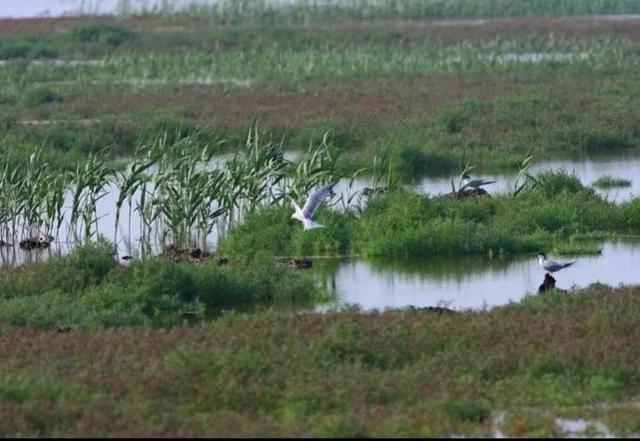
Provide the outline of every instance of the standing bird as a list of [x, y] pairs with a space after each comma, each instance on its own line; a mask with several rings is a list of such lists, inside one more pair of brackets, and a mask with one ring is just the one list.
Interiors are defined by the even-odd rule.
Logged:
[[564, 263], [560, 263], [553, 261], [547, 259], [545, 253], [538, 253], [538, 259], [540, 267], [550, 273], [556, 272], [560, 270], [568, 267], [574, 264], [576, 261], [572, 261]]
[[295, 211], [291, 217], [292, 219], [296, 219], [302, 222], [305, 231], [306, 230], [326, 227], [324, 225], [314, 222], [312, 218], [317, 208], [324, 199], [329, 193], [333, 194], [333, 188], [337, 182], [335, 182], [324, 186], [313, 193], [307, 200], [302, 210], [292, 198], [292, 201]]
[[475, 190], [477, 190], [482, 186], [490, 184], [497, 182], [495, 181], [488, 181], [481, 179], [477, 179], [471, 180], [470, 176], [466, 173], [463, 175], [462, 188], [459, 190], [463, 190], [469, 187]]

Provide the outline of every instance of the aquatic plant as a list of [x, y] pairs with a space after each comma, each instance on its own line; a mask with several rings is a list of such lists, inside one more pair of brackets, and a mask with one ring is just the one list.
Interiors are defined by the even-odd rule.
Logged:
[[529, 154], [522, 162], [519, 167], [518, 173], [515, 182], [514, 180], [513, 196], [514, 198], [518, 196], [523, 190], [527, 189], [531, 189], [537, 184], [537, 180], [529, 171], [533, 160], [533, 156]]
[[630, 187], [632, 183], [629, 179], [618, 178], [608, 175], [603, 175], [591, 184], [595, 187], [606, 189], [609, 188], [626, 187]]

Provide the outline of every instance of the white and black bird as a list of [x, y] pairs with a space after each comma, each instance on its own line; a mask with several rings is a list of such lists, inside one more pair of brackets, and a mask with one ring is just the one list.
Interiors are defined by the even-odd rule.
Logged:
[[551, 260], [547, 260], [546, 254], [542, 253], [538, 253], [538, 261], [541, 268], [550, 273], [556, 272], [560, 270], [568, 267], [574, 264], [576, 261], [572, 261], [563, 263], [556, 262]]
[[292, 219], [296, 219], [302, 222], [305, 231], [306, 230], [319, 228], [323, 228], [326, 226], [313, 221], [312, 218], [317, 208], [329, 193], [333, 194], [333, 188], [338, 182], [334, 182], [324, 186], [313, 193], [307, 200], [302, 209], [297, 204], [292, 198], [292, 201], [295, 211], [291, 217]]
[[463, 184], [461, 190], [468, 188], [473, 188], [471, 189], [477, 190], [482, 186], [491, 184], [497, 182], [494, 180], [490, 181], [481, 179], [474, 179], [472, 180], [468, 174], [464, 174], [462, 178], [463, 178], [462, 184]]

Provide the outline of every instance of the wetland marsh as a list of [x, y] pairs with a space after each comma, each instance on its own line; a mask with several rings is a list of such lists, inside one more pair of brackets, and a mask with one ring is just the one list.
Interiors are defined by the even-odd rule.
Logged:
[[[84, 12], [43, 18], [38, 1], [0, 10], [0, 22], [0, 436], [567, 436], [587, 434], [634, 436], [638, 434], [640, 291], [640, 3], [630, 0], [369, 1], [295, 2], [226, 0], [215, 2], [68, 2], [50, 13]], [[313, 217], [327, 228], [304, 230], [292, 217], [291, 199], [302, 205], [314, 189], [331, 182], [338, 183]], [[558, 289], [537, 293], [545, 274], [534, 256], [541, 251], [558, 260], [576, 259], [576, 264], [555, 274]], [[464, 174], [496, 182], [482, 187], [487, 193], [462, 191]]]

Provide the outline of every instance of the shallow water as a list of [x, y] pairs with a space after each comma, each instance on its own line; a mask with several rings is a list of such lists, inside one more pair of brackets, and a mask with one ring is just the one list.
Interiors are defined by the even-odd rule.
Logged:
[[576, 437], [584, 437], [613, 438], [614, 436], [606, 425], [599, 421], [592, 421], [584, 419], [578, 419], [556, 418], [555, 421], [557, 427], [563, 433], [565, 437], [575, 438]]
[[[520, 301], [527, 293], [534, 294], [544, 279], [544, 271], [538, 266], [537, 257], [533, 256], [504, 257], [470, 256], [446, 258], [438, 257], [419, 259], [363, 259], [357, 258], [316, 260], [311, 271], [318, 282], [328, 290], [337, 294], [339, 301], [334, 306], [354, 304], [365, 310], [390, 308], [440, 306], [456, 310], [490, 308]], [[640, 243], [606, 243], [600, 256], [577, 256], [575, 265], [554, 274], [557, 288], [586, 287], [593, 283], [601, 283], [613, 286], [640, 283]], [[553, 260], [562, 261], [573, 260], [570, 256], [548, 256]], [[327, 309], [326, 304], [319, 309]]]
[[[539, 172], [563, 170], [578, 177], [584, 185], [590, 185], [600, 177], [606, 175], [631, 180], [631, 186], [627, 187], [608, 189], [595, 189], [599, 194], [616, 202], [623, 202], [636, 196], [640, 195], [640, 156], [631, 157], [599, 158], [576, 160], [558, 160], [535, 163], [531, 166], [530, 172], [534, 174]], [[483, 175], [475, 176], [488, 180], [494, 180], [497, 182], [484, 188], [491, 193], [500, 192], [512, 192], [518, 175], [512, 174]], [[435, 194], [451, 191], [451, 177], [445, 178], [424, 178], [419, 186], [423, 191]]]
[[[533, 174], [545, 171], [558, 171], [563, 170], [578, 177], [584, 185], [589, 186], [599, 178], [605, 175], [631, 180], [631, 186], [607, 189], [600, 189], [596, 188], [596, 192], [614, 202], [623, 202], [640, 195], [640, 156], [619, 156], [615, 158], [600, 158], [576, 160], [559, 160], [534, 163], [529, 172]], [[459, 187], [458, 176], [433, 177], [424, 177], [416, 185], [407, 185], [408, 188], [413, 186], [423, 193], [433, 195], [439, 195], [451, 192], [451, 179], [453, 178], [455, 186]], [[497, 181], [483, 188], [491, 194], [513, 192], [517, 174], [513, 173], [503, 174], [473, 174], [471, 177]], [[368, 178], [358, 178], [351, 184], [346, 180], [341, 181], [336, 188], [338, 192], [350, 193], [360, 191], [364, 188], [376, 186]]]

